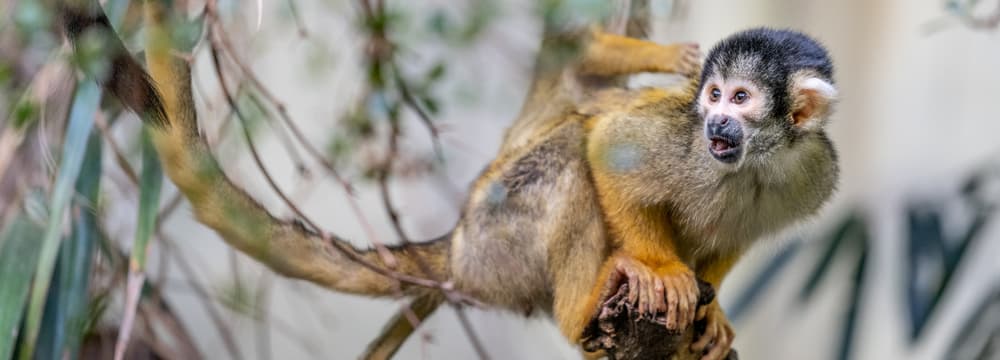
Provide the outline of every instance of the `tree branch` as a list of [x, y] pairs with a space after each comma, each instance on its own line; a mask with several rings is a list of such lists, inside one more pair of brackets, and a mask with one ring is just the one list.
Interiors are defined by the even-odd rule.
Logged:
[[[606, 300], [595, 318], [584, 333], [584, 349], [591, 352], [604, 351], [611, 360], [628, 360], [651, 359], [698, 360], [702, 355], [689, 352], [689, 346], [697, 337], [704, 333], [706, 326], [705, 320], [698, 321], [688, 330], [680, 333], [667, 330], [664, 323], [659, 319], [644, 317], [637, 311], [632, 311], [633, 306], [628, 300], [628, 283], [621, 285], [616, 293]], [[709, 305], [715, 297], [715, 292], [710, 284], [699, 281], [700, 298], [699, 306]], [[737, 352], [733, 349], [725, 359], [729, 360], [738, 360]]]

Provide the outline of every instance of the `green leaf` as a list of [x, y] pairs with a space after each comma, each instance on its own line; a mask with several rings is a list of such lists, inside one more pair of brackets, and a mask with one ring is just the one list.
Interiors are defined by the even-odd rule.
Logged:
[[441, 79], [446, 73], [446, 67], [444, 62], [438, 62], [429, 70], [424, 81], [429, 82], [433, 82]]
[[94, 244], [98, 235], [96, 219], [96, 206], [102, 168], [101, 155], [102, 138], [98, 132], [92, 132], [89, 139], [82, 169], [76, 183], [77, 196], [72, 199], [72, 231], [69, 238], [63, 241], [59, 254], [53, 279], [54, 286], [50, 289], [43, 316], [43, 323], [35, 356], [36, 359], [72, 359], [76, 357], [88, 319], [88, 310], [89, 304], [88, 289]]
[[146, 249], [155, 227], [155, 223], [158, 212], [160, 195], [163, 181], [163, 175], [162, 168], [148, 129], [144, 128], [142, 135], [142, 171], [140, 181], [140, 198], [138, 223], [135, 241], [132, 251], [130, 265], [130, 270], [143, 270], [146, 263]]
[[42, 313], [51, 281], [63, 227], [63, 222], [73, 191], [73, 186], [81, 170], [88, 138], [93, 126], [94, 116], [98, 109], [101, 92], [95, 80], [88, 78], [80, 80], [71, 108], [69, 123], [64, 141], [59, 169], [50, 199], [48, 222], [41, 243], [41, 251], [30, 296], [28, 312], [25, 324], [25, 335], [22, 340], [21, 358], [25, 360], [32, 358], [41, 324]]
[[204, 32], [204, 13], [197, 18], [189, 20], [183, 17], [172, 17], [170, 29], [171, 31], [171, 38], [176, 49], [183, 52], [191, 52], [201, 39]]
[[424, 97], [421, 99], [425, 109], [431, 114], [436, 116], [440, 111], [440, 107], [438, 103], [434, 98], [430, 97]]
[[772, 284], [800, 250], [802, 242], [800, 240], [796, 240], [786, 247], [778, 254], [772, 257], [764, 268], [758, 272], [756, 274], [739, 296], [734, 297], [737, 301], [731, 306], [726, 308], [725, 312], [730, 320], [734, 322], [738, 322], [746, 312], [752, 308], [760, 298], [764, 296]]
[[42, 243], [38, 240], [42, 234], [42, 228], [31, 221], [25, 216], [20, 216], [14, 219], [0, 238], [0, 359], [8, 359], [12, 356], [15, 343], [24, 313], [23, 309], [29, 293], [31, 279], [35, 271], [38, 254]]
[[121, 359], [128, 343], [138, 304], [145, 278], [144, 270], [145, 266], [149, 241], [155, 228], [163, 179], [162, 167], [152, 142], [148, 128], [144, 127], [142, 134], [142, 172], [140, 178], [140, 199], [136, 235], [129, 264], [129, 271], [126, 288], [125, 308], [115, 352], [115, 359]]
[[38, 105], [31, 99], [26, 97], [23, 101], [18, 102], [15, 106], [12, 116], [12, 125], [14, 129], [21, 130], [23, 131], [26, 127], [38, 119], [39, 109]]
[[996, 344], [1000, 343], [1000, 315], [1000, 294], [1000, 287], [995, 287], [990, 295], [984, 297], [973, 311], [968, 311], [959, 331], [954, 331], [954, 337], [944, 358], [957, 360], [978, 359], [989, 359], [996, 356]]
[[819, 284], [828, 272], [839, 250], [847, 239], [851, 238], [852, 234], [859, 226], [862, 227], [865, 225], [858, 214], [851, 214], [831, 235], [827, 241], [828, 245], [820, 257], [818, 262], [809, 277], [805, 285], [799, 294], [799, 301], [804, 302], [811, 296], [818, 287]]
[[841, 331], [840, 347], [838, 359], [843, 360], [849, 360], [853, 352], [859, 319], [859, 314], [864, 293], [865, 276], [867, 271], [869, 238], [865, 229], [859, 229], [860, 233], [857, 235], [862, 246], [859, 257], [856, 263], [853, 271], [850, 295], [848, 305], [845, 313], [843, 327]]

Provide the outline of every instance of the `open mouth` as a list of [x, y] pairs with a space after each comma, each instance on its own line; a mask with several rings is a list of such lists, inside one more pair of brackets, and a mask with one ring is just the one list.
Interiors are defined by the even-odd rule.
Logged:
[[741, 146], [740, 141], [741, 140], [719, 135], [714, 135], [709, 138], [709, 152], [718, 160], [725, 163], [732, 163], [738, 161]]

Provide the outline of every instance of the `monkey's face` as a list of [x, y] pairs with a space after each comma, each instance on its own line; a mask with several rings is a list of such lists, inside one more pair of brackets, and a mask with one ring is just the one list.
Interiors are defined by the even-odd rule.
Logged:
[[740, 169], [745, 164], [765, 166], [789, 151], [793, 151], [792, 143], [797, 139], [810, 138], [809, 135], [821, 131], [836, 96], [836, 90], [831, 83], [811, 71], [804, 70], [773, 79], [761, 79], [760, 70], [732, 72], [727, 75], [711, 74], [706, 76], [698, 99], [698, 113], [704, 121], [704, 132], [708, 145], [707, 151], [717, 160], [725, 165]]
[[717, 160], [725, 164], [739, 164], [748, 154], [750, 149], [756, 148], [752, 143], [759, 133], [771, 107], [770, 101], [771, 97], [764, 88], [742, 78], [724, 78], [718, 75], [707, 76], [699, 94], [698, 109], [699, 114], [704, 121], [704, 135], [707, 141], [709, 153]]

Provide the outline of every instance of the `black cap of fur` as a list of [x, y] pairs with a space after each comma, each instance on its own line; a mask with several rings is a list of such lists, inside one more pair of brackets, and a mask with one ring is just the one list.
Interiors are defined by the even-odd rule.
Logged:
[[[754, 28], [733, 35], [723, 40], [708, 53], [702, 74], [701, 81], [702, 87], [708, 77], [717, 73], [726, 78], [737, 76], [743, 77], [770, 92], [775, 102], [772, 111], [773, 115], [780, 116], [788, 113], [790, 104], [788, 93], [789, 77], [799, 71], [811, 70], [833, 84], [833, 65], [826, 49], [814, 39], [798, 31], [763, 28]], [[746, 69], [745, 64], [749, 64], [750, 68]]]

